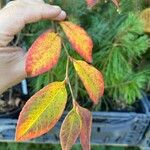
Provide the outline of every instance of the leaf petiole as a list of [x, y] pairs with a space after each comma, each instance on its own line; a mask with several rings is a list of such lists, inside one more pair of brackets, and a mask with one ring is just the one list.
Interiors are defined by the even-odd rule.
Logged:
[[70, 90], [73, 102], [74, 105], [75, 101], [75, 98], [71, 84], [69, 77], [69, 64], [71, 57], [68, 52], [64, 43], [63, 42], [63, 46], [65, 51], [67, 55], [67, 59], [66, 68], [66, 75], [65, 80], [69, 86], [69, 90]]

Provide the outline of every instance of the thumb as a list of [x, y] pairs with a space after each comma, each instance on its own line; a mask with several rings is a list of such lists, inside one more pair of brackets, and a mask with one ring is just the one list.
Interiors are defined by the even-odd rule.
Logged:
[[[61, 20], [65, 19], [66, 15], [66, 13], [65, 12], [61, 10], [61, 8], [57, 6], [53, 6], [45, 3], [41, 0], [16, 0], [18, 1], [13, 1], [10, 3], [0, 11], [0, 46], [5, 46], [12, 40], [14, 35], [18, 33], [25, 25], [26, 24], [36, 22], [42, 19]], [[1, 37], [4, 37], [5, 40], [1, 41]]]
[[24, 53], [22, 49], [18, 47], [6, 47], [4, 48], [0, 48], [0, 73], [1, 71], [0, 78], [0, 93], [4, 92], [6, 90], [10, 87], [17, 84], [25, 78], [26, 78], [25, 63], [25, 57]]

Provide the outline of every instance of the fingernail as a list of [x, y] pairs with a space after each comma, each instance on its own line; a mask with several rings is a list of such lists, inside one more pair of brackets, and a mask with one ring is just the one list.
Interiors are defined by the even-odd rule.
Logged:
[[54, 5], [51, 6], [55, 9], [57, 9], [61, 10], [62, 9], [58, 6]]
[[67, 12], [63, 11], [61, 13], [62, 16], [66, 17], [66, 13]]

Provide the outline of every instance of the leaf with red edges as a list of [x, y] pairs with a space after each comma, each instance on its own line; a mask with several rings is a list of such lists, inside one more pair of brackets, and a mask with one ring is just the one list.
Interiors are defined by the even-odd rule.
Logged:
[[33, 77], [41, 74], [46, 72], [54, 67], [57, 63], [60, 56], [61, 50], [61, 38], [55, 33], [50, 30], [48, 30], [48, 31], [42, 34], [32, 45], [29, 50], [27, 54], [26, 63], [26, 72], [28, 76]]
[[25, 105], [22, 111], [21, 111], [17, 125], [16, 132], [16, 141], [22, 141], [31, 139], [42, 135], [46, 133], [52, 128], [53, 128], [61, 116], [64, 110], [67, 100], [67, 94], [64, 82], [54, 82], [45, 87], [34, 95]]
[[76, 71], [83, 83], [92, 101], [96, 104], [99, 102], [99, 98], [103, 95], [104, 89], [104, 82], [103, 77], [100, 71], [99, 71], [91, 65], [90, 65], [87, 63], [83, 61], [73, 59], [73, 63]]
[[100, 0], [86, 0], [88, 6], [91, 7], [95, 6], [98, 2]]
[[76, 141], [80, 133], [81, 129], [81, 118], [79, 114], [77, 113], [75, 108], [73, 108], [68, 114], [65, 119], [61, 127], [60, 134], [60, 140], [62, 148], [62, 150], [69, 150], [71, 149], [73, 145]]
[[76, 103], [76, 105], [78, 108], [78, 113], [80, 114], [82, 122], [82, 126], [80, 135], [80, 139], [83, 150], [89, 150], [91, 149], [90, 140], [91, 136], [92, 120], [92, 115], [90, 111], [78, 105], [78, 103]]
[[60, 24], [66, 34], [66, 35], [68, 38], [72, 46], [79, 54], [79, 55], [83, 57], [86, 61], [91, 63], [92, 61], [92, 53], [93, 43], [91, 39], [88, 35], [84, 29], [79, 26], [72, 23], [73, 22], [64, 21], [62, 22], [60, 22]]

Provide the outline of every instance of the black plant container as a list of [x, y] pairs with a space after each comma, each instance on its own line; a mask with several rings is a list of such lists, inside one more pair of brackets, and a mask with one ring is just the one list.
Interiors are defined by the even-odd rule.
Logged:
[[[150, 101], [147, 96], [144, 96], [142, 100], [140, 101], [141, 105], [142, 113], [128, 112], [94, 112], [93, 115], [93, 123], [91, 139], [92, 144], [108, 145], [121, 146], [134, 146], [139, 147], [143, 150], [150, 150]], [[16, 123], [18, 121], [15, 119], [10, 119], [2, 118], [4, 119], [0, 119], [0, 140], [3, 141], [14, 140]], [[58, 143], [59, 141], [59, 133], [61, 124], [63, 120], [67, 113], [67, 111], [62, 117], [55, 127], [48, 133], [36, 139], [30, 141], [28, 142], [37, 143]]]
[[[29, 98], [29, 95], [23, 92], [23, 88], [22, 84], [19, 84], [17, 85], [12, 88], [11, 87], [11, 91], [12, 93], [10, 94], [10, 91], [9, 90], [4, 93], [3, 95], [3, 99], [8, 100], [10, 96], [11, 94], [11, 99], [12, 97], [15, 98], [13, 97], [17, 98], [21, 99], [20, 100], [19, 104], [17, 106], [13, 107], [12, 108], [7, 110], [4, 112], [0, 112], [0, 119], [6, 118], [11, 119], [17, 119], [19, 115], [21, 110], [22, 110], [22, 108], [25, 103]], [[14, 100], [16, 99], [13, 99], [13, 101]]]

